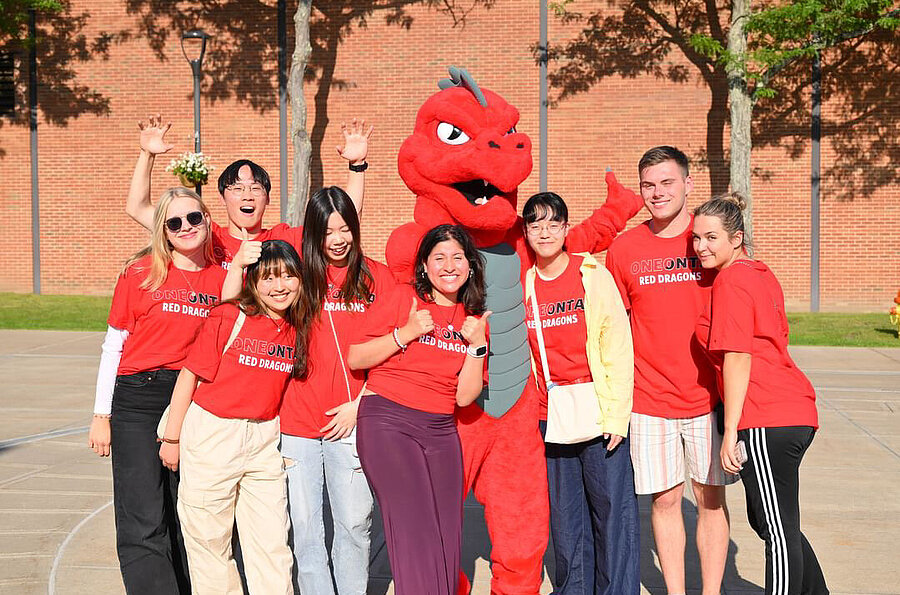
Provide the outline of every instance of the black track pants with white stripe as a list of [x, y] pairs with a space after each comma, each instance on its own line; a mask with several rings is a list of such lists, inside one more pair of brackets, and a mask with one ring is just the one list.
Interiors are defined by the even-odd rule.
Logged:
[[766, 567], [766, 580], [765, 591], [767, 595], [812, 595], [828, 594], [826, 583], [814, 551], [800, 529], [799, 488], [799, 467], [803, 456], [813, 439], [816, 430], [807, 426], [752, 428], [738, 431], [738, 439], [744, 441], [747, 447], [748, 459], [740, 473], [745, 488], [747, 508], [750, 525], [765, 543]]

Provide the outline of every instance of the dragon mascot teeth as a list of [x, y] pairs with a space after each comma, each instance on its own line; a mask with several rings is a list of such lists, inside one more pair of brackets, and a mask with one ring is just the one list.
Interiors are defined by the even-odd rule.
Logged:
[[[442, 90], [428, 98], [418, 111], [414, 132], [402, 144], [398, 157], [400, 177], [417, 196], [413, 221], [393, 230], [386, 247], [387, 262], [399, 281], [408, 281], [412, 275], [416, 248], [423, 234], [433, 227], [443, 223], [461, 224], [472, 235], [486, 263], [487, 309], [492, 311], [487, 385], [477, 403], [457, 410], [457, 423], [463, 450], [465, 493], [471, 489], [483, 505], [491, 543], [492, 594], [538, 594], [542, 579], [542, 559], [548, 540], [549, 511], [544, 446], [538, 429], [539, 409], [537, 389], [532, 375], [526, 328], [522, 276], [535, 260], [525, 241], [523, 225], [517, 213], [517, 188], [532, 172], [530, 137], [515, 130], [520, 113], [496, 93], [480, 88], [465, 70], [450, 68], [451, 78], [438, 82]], [[607, 173], [607, 199], [604, 205], [568, 233], [567, 250], [602, 252], [643, 203]], [[469, 582], [461, 572], [460, 593], [469, 593]]]

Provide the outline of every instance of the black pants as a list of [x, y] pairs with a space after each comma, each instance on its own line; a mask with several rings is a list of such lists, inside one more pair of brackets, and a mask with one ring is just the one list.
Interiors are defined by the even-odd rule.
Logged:
[[799, 469], [803, 456], [813, 439], [816, 430], [807, 426], [755, 428], [738, 431], [738, 438], [746, 443], [748, 459], [740, 473], [745, 488], [747, 508], [750, 525], [765, 543], [766, 569], [766, 595], [824, 595], [829, 594], [822, 571], [812, 548], [800, 529], [799, 484]]
[[111, 424], [111, 440], [117, 549], [123, 580], [128, 594], [190, 594], [190, 582], [181, 533], [176, 512], [178, 475], [164, 468], [159, 458], [159, 446], [156, 441], [156, 430], [163, 411], [169, 403], [178, 371], [158, 370], [117, 377], [113, 398]]

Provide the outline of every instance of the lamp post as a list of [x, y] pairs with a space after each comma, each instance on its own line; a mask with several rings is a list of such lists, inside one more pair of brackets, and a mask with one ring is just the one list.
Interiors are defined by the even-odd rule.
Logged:
[[[193, 92], [194, 106], [194, 152], [198, 153], [201, 152], [200, 117], [200, 88], [202, 77], [202, 64], [206, 49], [207, 40], [210, 36], [204, 31], [199, 29], [182, 32], [181, 45], [183, 54], [190, 65], [193, 73], [194, 88]], [[196, 57], [192, 59], [188, 55], [185, 45], [185, 40], [189, 40], [189, 45], [193, 46], [195, 50], [193, 53]], [[196, 188], [198, 193], [200, 192], [199, 184]]]

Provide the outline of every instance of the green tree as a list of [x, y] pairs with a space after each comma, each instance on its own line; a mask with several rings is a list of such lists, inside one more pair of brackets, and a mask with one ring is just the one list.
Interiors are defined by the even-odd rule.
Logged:
[[28, 36], [27, 27], [31, 11], [42, 12], [58, 12], [63, 10], [63, 6], [58, 0], [5, 0], [0, 3], [0, 41], [7, 44], [9, 39], [23, 39]]
[[[846, 195], [900, 180], [897, 161], [884, 158], [895, 153], [898, 114], [890, 106], [890, 89], [897, 86], [897, 70], [900, 65], [900, 40], [895, 33], [897, 14], [888, 0], [800, 0], [788, 3], [771, 3], [752, 13], [749, 0], [613, 0], [606, 6], [584, 15], [573, 10], [572, 0], [563, 0], [553, 4], [561, 21], [583, 25], [575, 37], [548, 48], [548, 57], [555, 65], [549, 80], [557, 91], [556, 102], [586, 91], [607, 77], [617, 75], [629, 78], [648, 75], [678, 83], [690, 81], [690, 68], [671, 61], [672, 52], [680, 52], [708, 88], [711, 95], [705, 149], [693, 158], [708, 166], [712, 193], [723, 192], [730, 186], [749, 195], [751, 174], [764, 176], [765, 172], [751, 168], [749, 153], [754, 136], [762, 130], [763, 144], [787, 144], [792, 155], [800, 155], [809, 129], [807, 104], [809, 61], [814, 54], [829, 48], [830, 61], [823, 66], [824, 93], [841, 99], [850, 117], [825, 123], [839, 157], [828, 173], [833, 177], [839, 176]], [[727, 152], [724, 136], [726, 123], [731, 124], [731, 138]], [[874, 163], [876, 176], [859, 176], [863, 164], [870, 172]], [[893, 130], [893, 144], [876, 132]], [[855, 81], [853, 87], [841, 84], [848, 79]]]
[[[750, 0], [732, 0], [731, 23], [727, 38], [727, 46], [723, 47], [720, 41], [708, 35], [694, 34], [690, 40], [694, 49], [724, 65], [728, 75], [731, 131], [730, 186], [749, 199], [751, 195], [751, 160], [752, 138], [751, 123], [754, 105], [762, 98], [776, 98], [776, 91], [770, 86], [773, 79], [793, 63], [815, 58], [824, 50], [855, 40], [862, 39], [875, 30], [894, 30], [900, 23], [900, 10], [893, 9], [892, 0], [799, 0], [768, 6], [752, 13]], [[752, 222], [752, 201], [748, 199], [747, 216]]]

